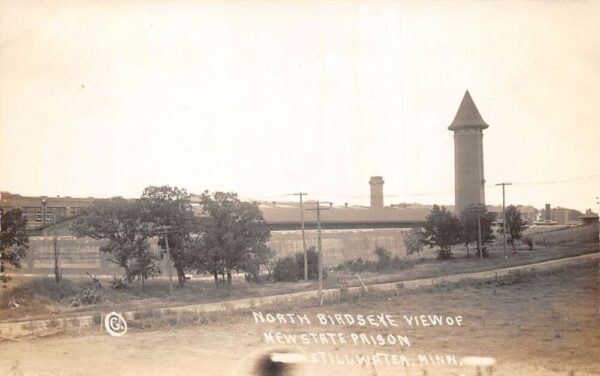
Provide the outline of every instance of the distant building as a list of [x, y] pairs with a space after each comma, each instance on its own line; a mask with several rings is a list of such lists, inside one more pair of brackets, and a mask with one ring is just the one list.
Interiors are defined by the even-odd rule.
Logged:
[[544, 207], [541, 212], [543, 220], [538, 223], [545, 224], [568, 225], [576, 225], [580, 224], [580, 217], [584, 214], [577, 210], [559, 207], [553, 208], [548, 202]]
[[[539, 211], [532, 206], [524, 205], [518, 205], [517, 208], [521, 213], [523, 219], [530, 225], [534, 224], [536, 221], [536, 217]], [[498, 223], [502, 224], [502, 206], [500, 205], [496, 206], [490, 205], [487, 208], [488, 212], [493, 213], [495, 216]]]
[[574, 209], [570, 209], [558, 207], [553, 210], [553, 218], [558, 225], [577, 225], [581, 223], [579, 218], [584, 214]]
[[[362, 229], [399, 228], [408, 228], [424, 224], [427, 216], [431, 210], [431, 205], [397, 205], [384, 207], [374, 210], [368, 206], [347, 205], [339, 206], [333, 205], [321, 215], [322, 229]], [[301, 226], [299, 204], [294, 202], [278, 202], [276, 203], [261, 203], [259, 207], [265, 219], [274, 231], [300, 230]], [[305, 212], [304, 216], [306, 229], [316, 229], [317, 225], [315, 212]], [[311, 201], [304, 203], [305, 209], [312, 208]]]
[[580, 216], [579, 219], [583, 225], [598, 225], [599, 221], [599, 217], [598, 214], [590, 213]]
[[[430, 206], [414, 204], [383, 207], [375, 210], [368, 206], [333, 205], [321, 213], [322, 235], [322, 242], [324, 250], [324, 265], [334, 266], [359, 257], [365, 260], [376, 260], [374, 250], [378, 247], [383, 247], [395, 256], [402, 257], [407, 256], [403, 238], [409, 228], [422, 225], [431, 209]], [[72, 216], [54, 224], [50, 223], [32, 230], [29, 243], [30, 247], [19, 272], [23, 273], [44, 275], [52, 273], [54, 265], [53, 240], [56, 236], [61, 255], [61, 271], [66, 275], [84, 275], [86, 271], [99, 276], [119, 275], [123, 271], [110, 262], [107, 254], [100, 252], [100, 247], [107, 241], [88, 238], [76, 238], [70, 229], [77, 216]], [[302, 250], [303, 244], [300, 215], [300, 205], [296, 202], [268, 202], [258, 204], [265, 220], [273, 231], [267, 245], [280, 256], [294, 255]], [[307, 246], [317, 246], [317, 224], [315, 212], [305, 212], [306, 242]], [[160, 263], [161, 275], [166, 277], [169, 266], [166, 257]], [[154, 239], [150, 244], [150, 250], [158, 254], [162, 251]], [[197, 204], [197, 195], [192, 198], [194, 210], [199, 212], [200, 208]], [[313, 207], [312, 202], [304, 202], [305, 209]]]
[[28, 230], [39, 229], [55, 222], [60, 222], [77, 214], [83, 208], [89, 206], [95, 199], [90, 197], [86, 198], [58, 197], [34, 196], [22, 196], [18, 194], [13, 194], [9, 192], [0, 192], [1, 196], [0, 203], [0, 208], [4, 209], [21, 208], [28, 222], [27, 227]]
[[467, 90], [458, 110], [454, 120], [448, 129], [454, 132], [454, 152], [455, 174], [455, 202], [456, 214], [460, 215], [464, 209], [474, 204], [478, 204], [485, 205], [485, 186], [483, 152], [483, 130], [489, 127], [482, 118], [471, 97]]

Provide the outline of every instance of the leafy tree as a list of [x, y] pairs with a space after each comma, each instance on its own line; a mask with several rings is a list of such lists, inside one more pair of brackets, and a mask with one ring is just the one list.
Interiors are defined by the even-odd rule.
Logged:
[[27, 220], [19, 208], [5, 210], [0, 209], [0, 214], [1, 218], [0, 225], [0, 281], [6, 283], [10, 278], [6, 273], [7, 266], [11, 265], [16, 268], [20, 268], [21, 264], [21, 260], [25, 257], [28, 246], [28, 237], [26, 231], [26, 226]]
[[110, 255], [109, 260], [124, 268], [126, 280], [130, 281], [137, 279], [141, 280], [143, 291], [144, 289], [144, 280], [158, 275], [160, 271], [156, 263], [162, 257], [150, 251], [148, 239], [151, 234], [149, 223], [145, 221], [144, 209], [139, 200], [128, 200], [119, 197], [106, 200], [97, 200], [90, 206], [84, 209], [81, 216], [77, 218], [72, 228], [75, 234], [80, 237], [86, 236], [96, 239], [103, 239], [108, 240], [107, 244], [101, 246], [100, 250]]
[[212, 239], [209, 240], [206, 235], [208, 232], [212, 231], [211, 227], [215, 225], [215, 221], [208, 220], [205, 218], [200, 218], [197, 222], [195, 231], [186, 242], [186, 247], [189, 251], [189, 256], [188, 265], [199, 273], [209, 273], [214, 277], [215, 287], [218, 287], [219, 281], [218, 276], [224, 274], [224, 266], [220, 250], [212, 245]]
[[521, 240], [523, 231], [527, 227], [521, 213], [517, 207], [513, 205], [511, 205], [506, 208], [505, 214], [507, 234], [510, 236], [508, 240], [512, 247], [514, 252], [516, 251], [515, 244], [515, 240]]
[[420, 252], [423, 248], [424, 244], [424, 235], [422, 229], [414, 227], [410, 229], [406, 234], [403, 240], [407, 251], [407, 255], [411, 255], [417, 253], [419, 261], [421, 260]]
[[249, 254], [261, 252], [261, 248], [266, 248], [266, 243], [270, 236], [270, 229], [266, 224], [258, 205], [254, 203], [242, 202], [235, 193], [215, 192], [211, 194], [206, 190], [200, 197], [200, 203], [204, 216], [200, 222], [200, 231], [202, 235], [199, 240], [196, 255], [200, 256], [197, 261], [204, 266], [208, 266], [215, 277], [218, 270], [223, 270], [227, 278], [228, 293], [231, 293], [232, 275], [233, 271], [242, 271], [248, 266], [247, 262]]
[[451, 257], [451, 246], [461, 242], [461, 229], [460, 220], [451, 212], [442, 206], [434, 205], [431, 212], [426, 218], [426, 222], [423, 231], [424, 241], [430, 248], [439, 247], [438, 252], [438, 258], [447, 259]]
[[[467, 251], [467, 255], [469, 255], [469, 243], [478, 242], [478, 216], [480, 217], [481, 239], [482, 246], [496, 239], [493, 233], [492, 224], [495, 218], [494, 214], [487, 211], [486, 207], [479, 205], [472, 205], [464, 210], [461, 214], [460, 218], [461, 226], [461, 240], [463, 244], [465, 244]], [[478, 247], [478, 254], [482, 251]]]
[[272, 269], [272, 265], [271, 260], [273, 260], [275, 256], [275, 252], [271, 249], [265, 246], [266, 247], [258, 247], [252, 248], [249, 252], [245, 253], [241, 269], [244, 271], [247, 281], [256, 282], [260, 282], [259, 276], [262, 269], [267, 270], [269, 279]]
[[165, 250], [168, 241], [170, 258], [173, 265], [177, 272], [179, 285], [183, 287], [185, 280], [185, 270], [190, 262], [190, 250], [186, 246], [189, 240], [191, 231], [193, 231], [195, 219], [190, 200], [190, 196], [185, 189], [180, 189], [176, 187], [164, 186], [148, 186], [144, 190], [140, 199], [140, 203], [146, 217], [144, 220], [151, 224], [150, 230], [150, 234], [159, 237], [158, 245]]

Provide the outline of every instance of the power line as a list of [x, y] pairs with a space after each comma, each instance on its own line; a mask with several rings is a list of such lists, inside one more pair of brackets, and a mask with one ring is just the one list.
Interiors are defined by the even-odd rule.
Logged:
[[600, 174], [594, 174], [592, 175], [584, 176], [571, 178], [560, 180], [539, 181], [529, 182], [516, 182], [512, 184], [514, 185], [538, 185], [555, 184], [579, 181], [592, 179], [600, 177]]
[[[596, 178], [600, 178], [600, 174], [595, 174], [591, 175], [577, 177], [565, 179], [557, 180], [541, 181], [519, 182], [514, 182], [510, 185], [516, 185], [520, 186], [525, 185], [537, 185], [558, 184], [579, 181], [587, 180]], [[426, 192], [422, 192], [407, 194], [388, 194], [383, 197], [393, 198], [402, 197], [409, 196], [407, 197], [424, 196], [430, 196], [454, 193], [454, 190], [447, 190], [445, 191]], [[356, 198], [367, 198], [371, 195], [351, 195], [329, 194], [319, 193], [319, 195], [324, 196], [330, 197], [349, 198], [355, 197]], [[486, 184], [485, 187], [490, 188], [500, 184]]]

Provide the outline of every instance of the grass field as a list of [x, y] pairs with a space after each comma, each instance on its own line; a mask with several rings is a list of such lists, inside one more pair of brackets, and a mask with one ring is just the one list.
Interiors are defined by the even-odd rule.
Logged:
[[[430, 287], [387, 298], [365, 298], [355, 303], [303, 308], [281, 307], [271, 313], [291, 313], [305, 315], [312, 319], [311, 324], [256, 324], [250, 312], [214, 317], [194, 326], [167, 326], [159, 330], [143, 330], [133, 327], [124, 337], [116, 338], [95, 331], [79, 336], [67, 336], [19, 342], [0, 342], [0, 374], [5, 375], [160, 375], [249, 375], [259, 355], [273, 351], [274, 346], [261, 339], [264, 331], [290, 334], [340, 332], [348, 338], [354, 333], [373, 335], [391, 333], [406, 335], [410, 340], [410, 347], [339, 344], [279, 345], [275, 348], [303, 353], [311, 359], [311, 355], [321, 353], [345, 356], [384, 354], [400, 354], [410, 361], [410, 365], [385, 365], [332, 364], [328, 361], [301, 363], [302, 375], [476, 375], [475, 368], [450, 364], [421, 364], [418, 357], [423, 354], [446, 355], [460, 359], [466, 356], [494, 357], [498, 364], [482, 371], [484, 375], [600, 375], [600, 336], [598, 263], [589, 261], [581, 265], [566, 267], [552, 271], [513, 275], [496, 283], [463, 284], [443, 287]], [[364, 315], [386, 313], [402, 322], [402, 315], [425, 315], [462, 316], [462, 326], [410, 327], [404, 324], [397, 328], [345, 326], [324, 326], [316, 323], [318, 313]]]
[[[114, 291], [106, 280], [103, 284], [101, 303], [70, 307], [73, 296], [82, 291], [89, 280], [83, 279], [64, 279], [59, 293], [52, 278], [14, 278], [14, 287], [0, 291], [0, 321], [20, 320], [86, 314], [91, 312], [124, 311], [229, 300], [257, 296], [264, 296], [317, 289], [316, 282], [280, 283], [267, 283], [261, 284], [247, 283], [241, 276], [235, 280], [231, 296], [227, 296], [227, 289], [223, 286], [216, 288], [211, 280], [194, 280], [187, 282], [183, 289], [176, 287], [170, 294], [166, 280], [149, 280], [144, 293], [136, 282], [123, 289]], [[504, 250], [498, 246], [490, 247], [490, 257], [481, 260], [473, 255], [466, 257], [466, 253], [462, 247], [457, 247], [454, 258], [444, 261], [435, 259], [433, 250], [427, 250], [421, 263], [413, 259], [406, 260], [401, 270], [391, 270], [385, 273], [365, 272], [359, 275], [368, 284], [408, 280], [479, 271], [532, 263], [593, 252], [597, 251], [597, 245], [592, 243], [563, 246], [537, 246], [531, 251], [522, 246], [515, 254], [509, 249], [508, 258], [504, 258]], [[337, 288], [342, 285], [359, 286], [360, 282], [354, 272], [329, 270], [324, 288]], [[12, 302], [16, 302], [20, 306], [16, 309]]]

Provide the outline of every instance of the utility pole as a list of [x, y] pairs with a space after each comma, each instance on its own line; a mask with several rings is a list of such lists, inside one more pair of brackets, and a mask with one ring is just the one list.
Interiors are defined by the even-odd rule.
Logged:
[[[2, 210], [0, 206], [0, 280], [2, 276], [4, 271], [3, 264], [3, 260], [4, 256], [2, 250], [1, 238], [2, 228], [2, 215], [3, 211]], [[0, 204], [2, 201], [2, 195], [0, 192]], [[6, 287], [5, 285], [2, 287]]]
[[305, 235], [304, 211], [303, 202], [303, 196], [308, 194], [307, 193], [299, 192], [300, 193], [295, 193], [292, 195], [299, 196], [300, 200], [301, 222], [302, 235], [302, 239], [304, 259], [304, 280], [308, 282], [308, 272], [307, 251]]
[[502, 186], [502, 190], [503, 200], [502, 205], [503, 227], [503, 239], [504, 257], [507, 258], [507, 251], [506, 230], [506, 225], [505, 204], [505, 186], [508, 185], [512, 185], [512, 183], [508, 182], [502, 182], [504, 183], [499, 183], [495, 185], [498, 186]]
[[328, 207], [322, 207], [320, 201], [316, 201], [316, 208], [312, 209], [307, 209], [311, 211], [316, 211], [317, 215], [317, 223], [318, 239], [317, 243], [318, 263], [318, 297], [321, 302], [322, 297], [323, 283], [323, 273], [322, 269], [323, 259], [322, 240], [321, 227], [321, 223], [320, 212], [323, 210], [328, 210]]
[[56, 226], [56, 213], [55, 211], [53, 218], [53, 224], [54, 228], [53, 231], [54, 261], [54, 266], [55, 280], [59, 294], [60, 294], [60, 285], [61, 277], [59, 263], [59, 257], [60, 253], [59, 252], [57, 235]]
[[482, 238], [481, 227], [481, 213], [485, 211], [485, 207], [481, 206], [476, 207], [468, 210], [469, 212], [473, 212], [477, 214], [478, 224], [478, 245], [477, 247], [479, 252], [480, 258], [480, 260], [483, 260]]
[[482, 247], [481, 230], [481, 223], [480, 218], [481, 220], [481, 216], [480, 212], [477, 213], [478, 217], [478, 245], [480, 257], [480, 260], [483, 260], [483, 251]]
[[598, 225], [599, 229], [598, 233], [599, 235], [599, 252], [600, 250], [600, 197], [596, 197], [596, 203], [598, 207], [598, 215], [599, 221]]
[[172, 293], [173, 287], [172, 277], [171, 258], [169, 244], [168, 239], [168, 235], [166, 227], [162, 230], [164, 230], [165, 243], [166, 247], [168, 261], [167, 259], [167, 266], [169, 274], [169, 292]]
[[43, 225], [45, 228], [46, 222], [46, 211], [47, 203], [46, 199], [43, 199], [42, 201], [43, 211], [42, 209], [43, 221]]

